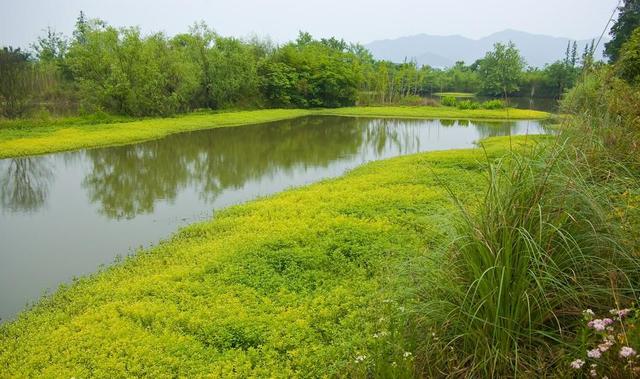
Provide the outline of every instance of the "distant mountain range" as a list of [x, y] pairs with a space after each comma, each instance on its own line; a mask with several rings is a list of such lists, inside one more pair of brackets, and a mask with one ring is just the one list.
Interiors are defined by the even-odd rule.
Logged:
[[[425, 34], [403, 37], [395, 39], [375, 41], [365, 45], [377, 59], [383, 59], [399, 63], [405, 60], [414, 60], [420, 65], [429, 65], [433, 67], [450, 67], [457, 61], [464, 61], [469, 64], [482, 57], [490, 50], [496, 42], [514, 42], [530, 66], [541, 67], [548, 63], [564, 58], [567, 44], [570, 40], [566, 38], [539, 35], [513, 30], [504, 30], [476, 40], [456, 35], [452, 36], [434, 36]], [[581, 57], [585, 44], [591, 44], [591, 39], [578, 41], [578, 53]], [[603, 42], [595, 54], [596, 59], [603, 59]]]

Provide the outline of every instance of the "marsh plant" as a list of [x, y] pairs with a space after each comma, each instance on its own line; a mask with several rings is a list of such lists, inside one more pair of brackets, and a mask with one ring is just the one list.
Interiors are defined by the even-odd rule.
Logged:
[[593, 185], [589, 172], [574, 159], [576, 152], [563, 144], [517, 147], [518, 152], [487, 164], [488, 189], [483, 199], [471, 207], [460, 205], [460, 215], [456, 230], [457, 237], [448, 253], [451, 262], [428, 279], [422, 294], [426, 300], [419, 314], [422, 328], [439, 328], [441, 337], [436, 341], [425, 332], [424, 366], [428, 376], [479, 377], [517, 376], [530, 372], [554, 372], [567, 345], [563, 342], [574, 337], [582, 312], [590, 304], [607, 304], [611, 296], [611, 288], [615, 286], [617, 298], [629, 301], [634, 297], [629, 273], [637, 272], [637, 266], [618, 242], [616, 224], [608, 215], [609, 204], [607, 187]]

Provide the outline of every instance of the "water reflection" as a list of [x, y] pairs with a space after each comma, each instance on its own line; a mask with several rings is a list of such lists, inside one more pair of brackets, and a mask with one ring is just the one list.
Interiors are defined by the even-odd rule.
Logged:
[[0, 175], [0, 202], [2, 209], [14, 212], [35, 212], [45, 205], [50, 186], [53, 179], [53, 171], [46, 157], [29, 157], [0, 161], [0, 170], [3, 172]]
[[82, 185], [86, 190], [91, 202], [99, 204], [101, 213], [111, 218], [131, 218], [141, 214], [153, 212], [155, 203], [160, 200], [173, 200], [184, 187], [195, 188], [203, 201], [212, 202], [223, 190], [240, 188], [249, 181], [267, 177], [272, 177], [274, 173], [290, 172], [300, 167], [325, 167], [337, 159], [353, 155], [364, 149], [371, 148], [379, 155], [392, 146], [401, 152], [416, 151], [418, 139], [414, 131], [406, 128], [398, 129], [398, 123], [418, 125], [425, 121], [370, 120], [353, 118], [326, 118], [308, 118], [277, 123], [277, 128], [261, 125], [220, 129], [213, 132], [199, 132], [176, 135], [171, 138], [131, 146], [87, 151], [87, 157], [91, 160], [93, 168], [83, 181]]

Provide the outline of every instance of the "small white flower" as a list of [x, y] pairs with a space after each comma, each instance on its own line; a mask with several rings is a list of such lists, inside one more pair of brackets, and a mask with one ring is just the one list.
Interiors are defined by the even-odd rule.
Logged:
[[404, 352], [403, 356], [404, 358], [408, 358], [412, 356], [412, 353], [410, 352]]
[[590, 371], [590, 375], [593, 377], [596, 377], [597, 375], [597, 371], [595, 369], [591, 369]]
[[583, 311], [583, 314], [587, 316], [595, 316], [595, 315], [594, 311], [590, 309], [587, 309]]
[[584, 361], [580, 359], [575, 359], [577, 360], [572, 361], [570, 365], [572, 368], [576, 369], [580, 369], [585, 363]]
[[397, 365], [397, 364], [394, 360], [391, 365], [393, 366], [391, 367], [396, 367]]
[[355, 358], [355, 363], [361, 363], [366, 359], [366, 355], [360, 355]]

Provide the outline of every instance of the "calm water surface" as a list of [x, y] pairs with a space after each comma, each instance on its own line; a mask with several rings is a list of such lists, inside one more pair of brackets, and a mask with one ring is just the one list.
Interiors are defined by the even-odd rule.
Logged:
[[155, 141], [122, 147], [96, 149], [26, 158], [0, 160], [0, 319], [7, 320], [41, 295], [78, 276], [96, 271], [100, 266], [112, 263], [117, 256], [130, 254], [142, 246], [148, 246], [168, 237], [181, 226], [209, 218], [219, 209], [297, 186], [340, 175], [366, 162], [425, 151], [472, 147], [475, 141], [488, 136], [542, 133], [542, 126], [534, 120], [502, 123], [321, 117], [310, 117], [265, 124], [179, 134]]

